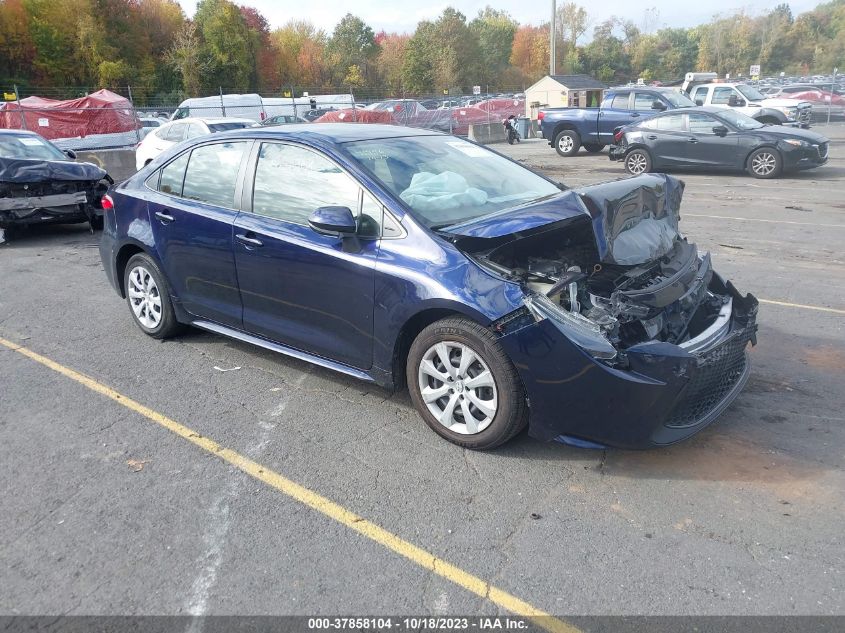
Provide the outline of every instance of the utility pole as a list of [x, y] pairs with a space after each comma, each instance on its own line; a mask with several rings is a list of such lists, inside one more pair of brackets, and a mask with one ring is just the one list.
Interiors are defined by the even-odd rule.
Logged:
[[556, 0], [552, 0], [551, 5], [550, 39], [550, 56], [549, 65], [550, 69], [549, 74], [553, 76], [556, 74]]

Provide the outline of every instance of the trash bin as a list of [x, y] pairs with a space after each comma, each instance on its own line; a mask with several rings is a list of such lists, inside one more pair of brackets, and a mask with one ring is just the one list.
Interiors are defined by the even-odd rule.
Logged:
[[530, 118], [523, 116], [516, 118], [516, 126], [517, 131], [522, 139], [527, 139], [529, 134], [530, 128]]

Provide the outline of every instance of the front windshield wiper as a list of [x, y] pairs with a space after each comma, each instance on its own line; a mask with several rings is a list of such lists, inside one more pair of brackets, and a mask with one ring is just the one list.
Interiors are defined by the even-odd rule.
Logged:
[[434, 231], [438, 231], [449, 227], [454, 225], [454, 223], [446, 223], [448, 224], [444, 224], [430, 225], [429, 228], [430, 229]]

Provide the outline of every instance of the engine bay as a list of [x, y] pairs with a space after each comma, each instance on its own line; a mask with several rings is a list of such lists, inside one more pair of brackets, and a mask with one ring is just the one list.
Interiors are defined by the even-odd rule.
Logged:
[[622, 349], [648, 341], [660, 341], [679, 344], [696, 336], [714, 321], [729, 298], [709, 290], [713, 274], [709, 254], [700, 257], [696, 246], [681, 238], [676, 239], [671, 249], [664, 255], [644, 264], [624, 265], [600, 261], [590, 223], [585, 221], [512, 240], [491, 249], [473, 253], [478, 260], [501, 275], [520, 283], [531, 291], [545, 295], [563, 310], [580, 315], [598, 326], [615, 347]]

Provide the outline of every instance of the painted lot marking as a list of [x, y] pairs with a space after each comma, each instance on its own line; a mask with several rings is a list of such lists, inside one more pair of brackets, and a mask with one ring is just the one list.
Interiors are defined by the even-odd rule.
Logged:
[[725, 216], [688, 213], [682, 213], [682, 217], [696, 217], [739, 221], [754, 222], [782, 224], [810, 226], [830, 228], [845, 228], [845, 224], [830, 224], [807, 222], [751, 218], [747, 218], [732, 216]]
[[333, 501], [234, 451], [153, 410], [93, 379], [20, 345], [0, 337], [0, 344], [110, 399], [155, 423], [289, 497], [353, 530], [414, 563], [516, 615], [528, 618], [538, 626], [551, 633], [582, 633], [579, 629], [494, 586], [480, 578], [401, 538], [376, 524], [361, 517]]
[[845, 310], [826, 307], [809, 305], [763, 299], [758, 299], [759, 302], [767, 304], [793, 308], [805, 309], [836, 314], [845, 315]]

